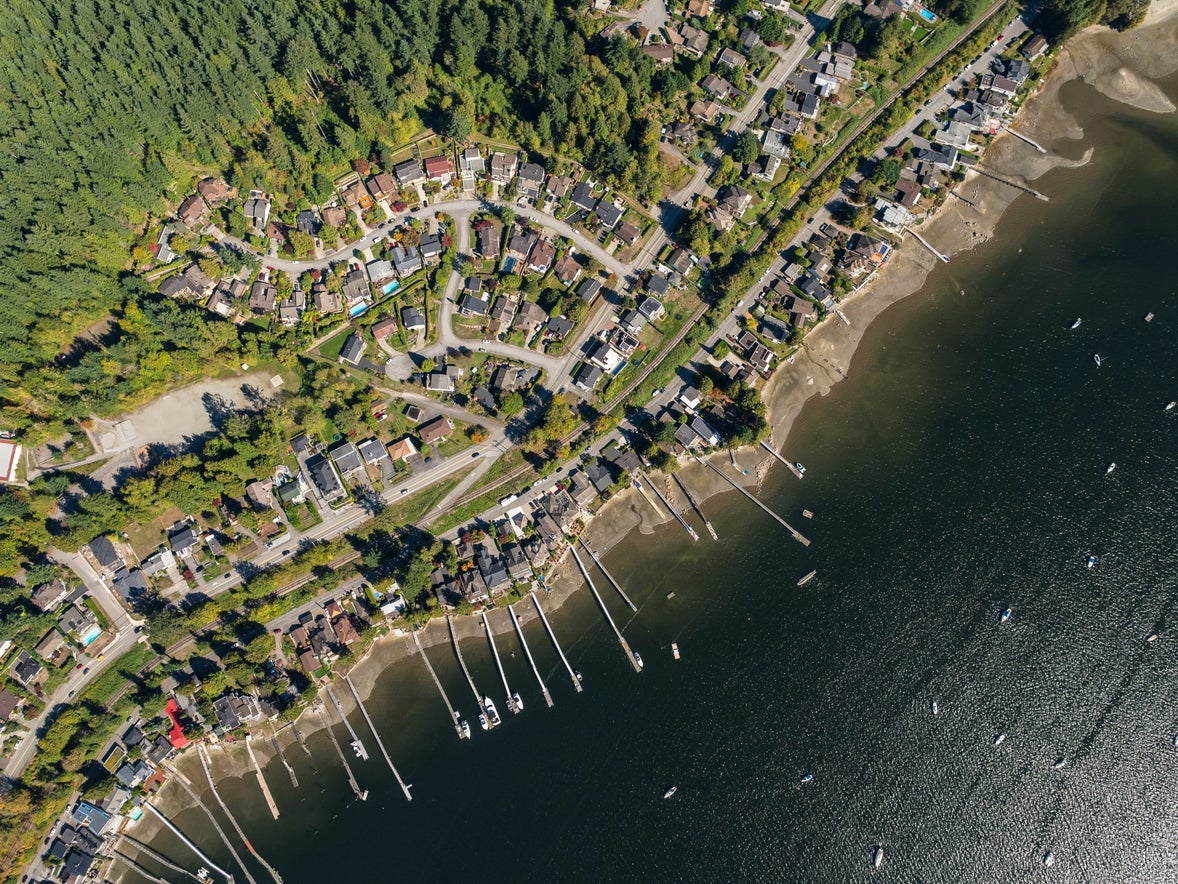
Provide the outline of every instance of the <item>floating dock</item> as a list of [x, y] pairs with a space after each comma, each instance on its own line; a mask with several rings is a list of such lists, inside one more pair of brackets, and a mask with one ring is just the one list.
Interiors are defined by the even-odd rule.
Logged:
[[803, 509], [802, 513], [803, 517], [809, 519], [813, 519], [814, 513], [807, 509]]
[[608, 623], [613, 630], [627, 659], [638, 673], [643, 667], [640, 660], [630, 647], [615, 623], [576, 550], [575, 546], [570, 545], [570, 549], [590, 589], [602, 610]]
[[790, 470], [797, 478], [802, 479], [803, 475], [794, 463], [785, 458], [767, 443], [761, 440], [760, 445], [773, 456]]
[[780, 516], [775, 513], [761, 501], [749, 492], [745, 488], [708, 462], [696, 458], [697, 461], [703, 464], [725, 480], [765, 512], [777, 521], [790, 532], [794, 539], [804, 546], [810, 546], [810, 541], [793, 528]]
[[637, 612], [638, 609], [626, 594], [620, 585], [612, 576], [604, 566], [594, 551], [585, 544], [583, 538], [580, 542], [582, 547], [588, 554], [594, 563], [607, 578], [626, 604], [633, 612]]
[[577, 692], [581, 692], [583, 688], [581, 681], [577, 674], [572, 668], [564, 654], [552, 628], [550, 625], [534, 591], [531, 591], [530, 595], [537, 610], [541, 620], [560, 658], [565, 666]]
[[461, 717], [455, 706], [450, 703], [443, 686], [427, 656], [416, 632], [413, 632], [413, 639], [430, 675], [438, 690], [448, 711], [452, 717], [454, 725], [460, 739], [465, 739], [466, 735], [463, 730]]
[[493, 636], [485, 608], [482, 612], [482, 619], [495, 663], [501, 677], [506, 696], [506, 705], [509, 711], [518, 714], [522, 709], [521, 704], [517, 703], [515, 695], [510, 689]]
[[363, 760], [368, 760], [369, 756], [367, 751], [359, 737], [350, 724], [346, 717], [330, 683], [325, 683], [324, 688], [331, 700], [350, 735], [352, 740], [351, 745], [357, 757]]
[[217, 789], [208, 764], [203, 744], [198, 744], [198, 754], [205, 774], [215, 798], [232, 825], [240, 839], [253, 856], [265, 867], [277, 884], [282, 884], [282, 879], [278, 872], [258, 853], [244, 833], [234, 816], [227, 806]]
[[349, 688], [371, 731], [384, 758], [408, 801], [412, 801], [410, 790], [411, 786], [404, 782], [391, 760], [381, 738], [374, 725], [349, 675], [345, 675], [344, 679]]
[[221, 874], [229, 884], [233, 884], [234, 880], [233, 876], [215, 863], [153, 804], [149, 801], [142, 804], [153, 814], [187, 846], [202, 860], [205, 865]]
[[699, 537], [695, 530], [689, 525], [669, 502], [663, 494], [644, 474], [640, 474], [645, 482], [651, 485], [652, 489], [662, 502], [666, 508], [679, 524], [684, 528], [694, 541], [698, 541]]
[[703, 512], [700, 505], [685, 484], [677, 474], [671, 474], [674, 480], [682, 490], [691, 506], [693, 507], [703, 522], [713, 540], [718, 540], [718, 536], [712, 524]]
[[263, 770], [257, 759], [252, 746], [252, 736], [247, 734], [245, 741], [249, 756], [254, 766], [256, 775], [263, 795], [272, 815], [276, 821], [279, 817], [279, 810], [264, 778]]
[[816, 576], [817, 572], [816, 570], [812, 570], [797, 581], [797, 587], [802, 587], [806, 585]]
[[512, 606], [508, 604], [508, 610], [516, 632], [526, 656], [540, 687], [547, 706], [550, 708], [554, 705], [552, 698], [539, 672], [523, 633], [522, 626]]

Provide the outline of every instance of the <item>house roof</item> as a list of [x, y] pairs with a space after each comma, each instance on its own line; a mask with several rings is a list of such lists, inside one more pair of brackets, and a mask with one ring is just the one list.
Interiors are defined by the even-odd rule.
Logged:
[[344, 441], [330, 449], [328, 453], [335, 462], [342, 475], [346, 476], [361, 469], [363, 465], [358, 451], [355, 445], [349, 441]]
[[123, 564], [123, 560], [116, 551], [112, 542], [105, 535], [100, 535], [92, 540], [89, 545], [92, 553], [97, 561], [105, 568], [114, 568]]
[[366, 463], [373, 464], [388, 457], [388, 455], [385, 448], [379, 440], [375, 438], [372, 438], [361, 441], [357, 447], [360, 454]]
[[345, 343], [340, 353], [340, 359], [353, 365], [358, 365], [366, 347], [366, 343], [355, 333], [351, 333]]
[[423, 314], [415, 307], [404, 307], [401, 314], [403, 326], [407, 329], [417, 329], [425, 327], [425, 320]]
[[387, 448], [388, 454], [391, 459], [402, 461], [415, 455], [418, 453], [416, 447], [410, 437], [407, 436], [389, 444]]
[[424, 444], [431, 444], [451, 434], [454, 429], [453, 423], [444, 414], [418, 426], [418, 436]]

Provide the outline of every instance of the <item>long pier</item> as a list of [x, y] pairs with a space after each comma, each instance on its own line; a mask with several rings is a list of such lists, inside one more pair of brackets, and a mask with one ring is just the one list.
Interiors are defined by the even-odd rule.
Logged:
[[582, 547], [588, 554], [594, 563], [607, 578], [630, 609], [635, 612], [638, 610], [636, 606], [627, 595], [619, 584], [613, 577], [600, 560], [595, 552], [581, 538], [580, 542]]
[[124, 833], [120, 836], [114, 847], [114, 852], [125, 859], [131, 859], [119, 850], [124, 841], [128, 842], [136, 849], [163, 865], [180, 874], [184, 875], [201, 884], [200, 879], [192, 872], [175, 863], [149, 846]]
[[1048, 197], [1031, 187], [1010, 180], [1002, 177], [983, 168], [979, 165], [974, 165], [973, 170], [984, 176], [1001, 183], [1034, 196], [1041, 201], [1049, 201]]
[[144, 802], [144, 806], [153, 814], [202, 860], [205, 865], [221, 874], [229, 884], [233, 884], [234, 877], [215, 863], [153, 804], [149, 802]]
[[245, 740], [248, 753], [253, 764], [258, 781], [265, 800], [274, 819], [279, 819], [279, 810], [266, 782], [264, 776], [262, 767], [259, 763], [252, 746], [252, 735], [247, 735]]
[[648, 483], [670, 513], [687, 532], [695, 542], [699, 539], [697, 532], [686, 522], [675, 508], [670, 503], [657, 486], [650, 482], [648, 477], [644, 474], [640, 474], [644, 481]]
[[646, 481], [642, 480], [634, 483], [646, 501], [657, 514], [662, 512], [661, 511], [658, 505], [650, 496], [646, 490]]
[[220, 795], [217, 789], [208, 764], [203, 744], [198, 744], [198, 754], [201, 764], [214, 796], [220, 806], [241, 840], [248, 850], [271, 875], [276, 884], [283, 884], [281, 876], [257, 851], [246, 836], [235, 818]]
[[[474, 696], [476, 702], [476, 706], [481, 710], [483, 709], [483, 695], [480, 694], [466, 665], [460, 649], [459, 643], [449, 613], [445, 617], [455, 653], [461, 668], [465, 676]], [[490, 724], [489, 717], [488, 724]]]
[[583, 689], [581, 680], [571, 666], [566, 658], [554, 632], [533, 590], [530, 594], [541, 620], [560, 658], [564, 664], [572, 681], [576, 691], [580, 693]]
[[381, 752], [408, 801], [412, 801], [410, 790], [411, 786], [406, 784], [395, 767], [360, 697], [351, 680], [349, 675], [345, 675], [344, 679], [351, 691], [374, 737]]
[[[113, 852], [114, 858], [121, 861], [144, 878], [154, 884], [173, 884], [163, 878], [156, 876], [137, 862], [115, 848]], [[179, 867], [173, 866], [176, 870], [187, 874], [200, 884], [199, 879]]]
[[508, 683], [493, 636], [485, 608], [482, 612], [483, 625], [487, 635], [491, 650], [505, 690], [507, 708], [514, 713], [518, 714], [522, 710], [517, 703]]
[[293, 768], [289, 763], [278, 739], [276, 734], [272, 731], [269, 739], [291, 780], [293, 788], [297, 789], [299, 786], [295, 772]]
[[950, 258], [942, 253], [933, 246], [914, 229], [910, 227], [906, 227], [904, 231], [910, 234], [936, 257], [943, 263], [950, 263]]
[[799, 480], [804, 476], [794, 463], [788, 460], [766, 442], [762, 440], [759, 444], [774, 457], [791, 471]]
[[166, 768], [192, 799], [195, 805], [203, 811], [235, 861], [242, 870], [249, 884], [256, 884], [255, 880], [228, 838], [221, 826], [207, 806], [201, 799], [186, 776], [179, 771], [173, 764], [167, 763]]
[[326, 725], [325, 729], [344, 767], [348, 781], [358, 799], [366, 801], [368, 794], [366, 790], [362, 791], [340, 746], [331, 724], [327, 709], [326, 704], [319, 704], [317, 708]]
[[809, 546], [811, 542], [791, 526], [780, 516], [774, 512], [767, 506], [738, 483], [708, 462], [696, 458], [698, 462], [703, 464], [725, 480], [765, 512], [777, 521], [790, 532], [794, 539], [804, 546]]
[[540, 674], [532, 655], [523, 632], [521, 624], [511, 605], [508, 605], [508, 610], [522, 647], [540, 687], [547, 706], [550, 708], [554, 705], [552, 698]]
[[413, 639], [430, 675], [436, 686], [453, 720], [454, 725], [460, 739], [467, 738], [461, 726], [461, 717], [455, 706], [449, 700], [443, 686], [425, 652], [416, 631], [413, 634]]
[[369, 757], [367, 751], [359, 737], [346, 717], [330, 683], [325, 683], [324, 687], [352, 739], [352, 746], [358, 757], [367, 761]]
[[574, 545], [570, 545], [570, 549], [590, 589], [602, 610], [608, 623], [613, 630], [627, 659], [637, 672], [641, 671], [642, 665], [638, 658], [628, 644], [609, 612], [601, 596], [595, 586]]
[[1017, 131], [1009, 126], [1002, 126], [1003, 130], [1036, 149], [1041, 154], [1046, 154], [1047, 150], [1034, 140], [1027, 136]]
[[703, 522], [713, 540], [718, 540], [718, 536], [714, 527], [702, 510], [700, 505], [685, 484], [677, 474], [671, 474], [675, 481], [684, 493], [689, 503], [694, 509]]

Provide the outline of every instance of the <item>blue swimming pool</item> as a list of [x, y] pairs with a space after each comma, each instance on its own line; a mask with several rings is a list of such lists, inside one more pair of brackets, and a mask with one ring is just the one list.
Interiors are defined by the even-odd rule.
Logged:
[[94, 625], [81, 639], [81, 641], [84, 646], [88, 646], [102, 634], [102, 630], [100, 626]]
[[513, 271], [517, 260], [513, 257], [508, 257], [503, 260], [502, 270], [504, 273], [509, 274]]
[[394, 280], [385, 285], [382, 290], [385, 295], [387, 295], [396, 290], [401, 286], [398, 280]]
[[349, 317], [354, 318], [364, 313], [370, 306], [367, 302], [360, 302], [349, 309]]
[[928, 10], [922, 8], [919, 13], [920, 16], [929, 22], [932, 23], [936, 21], [936, 16]]

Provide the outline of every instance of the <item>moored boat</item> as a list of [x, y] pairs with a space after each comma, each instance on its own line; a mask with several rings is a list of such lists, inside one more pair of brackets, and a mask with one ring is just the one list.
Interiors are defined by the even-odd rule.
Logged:
[[1078, 329], [1082, 322], [1082, 318], [1078, 317], [1073, 323], [1070, 327], [1072, 331], [1073, 330]]
[[673, 642], [671, 644], [671, 649], [673, 657], [676, 661], [680, 659], [680, 651], [677, 643]]
[[478, 720], [481, 728], [485, 731], [489, 731], [490, 727], [490, 724], [485, 714], [479, 712], [478, 716]]
[[633, 654], [633, 658], [636, 666], [639, 671], [644, 667], [643, 661], [639, 653], [635, 651]]
[[1000, 623], [1005, 623], [1011, 618], [1012, 612], [1010, 608], [1006, 608], [1001, 612], [1000, 617]]
[[1055, 856], [1052, 851], [1048, 850], [1043, 857], [1043, 862], [1044, 866], [1049, 867], [1053, 866], [1055, 862]]
[[996, 735], [993, 742], [994, 746], [999, 746], [1005, 741], [1006, 737], [1006, 733], [1001, 733]]
[[1093, 358], [1095, 363], [1098, 368], [1102, 366], [1103, 359], [1099, 353], [1095, 353]]
[[498, 726], [501, 722], [501, 720], [494, 703], [489, 696], [484, 696], [483, 703], [483, 707], [491, 727]]
[[930, 707], [931, 713], [935, 716], [939, 714], [939, 707], [937, 701], [934, 699], [930, 701]]
[[1097, 562], [1097, 557], [1094, 555], [1090, 555], [1087, 560], [1087, 568], [1092, 569], [1096, 566]]
[[1178, 405], [1178, 401], [1170, 401], [1165, 407], [1165, 412], [1172, 412]]
[[515, 712], [523, 712], [524, 704], [520, 695], [517, 691], [512, 694], [512, 699], [515, 706]]
[[1059, 757], [1053, 764], [1053, 769], [1059, 770], [1066, 766], [1068, 760], [1064, 757]]
[[669, 799], [674, 796], [677, 792], [677, 786], [672, 785], [664, 791], [663, 800]]
[[464, 719], [459, 719], [459, 726], [463, 738], [470, 739], [471, 735], [471, 728], [468, 722]]
[[873, 861], [873, 866], [876, 870], [880, 868], [884, 859], [884, 849], [881, 844], [874, 850]]
[[813, 774], [807, 772], [801, 779], [801, 784], [807, 784], [811, 783], [814, 779]]
[[794, 465], [799, 475], [800, 476], [804, 476], [806, 472], [805, 466], [800, 462], [795, 462]]
[[1114, 472], [1117, 466], [1115, 462], [1109, 464], [1106, 470], [1106, 476]]

